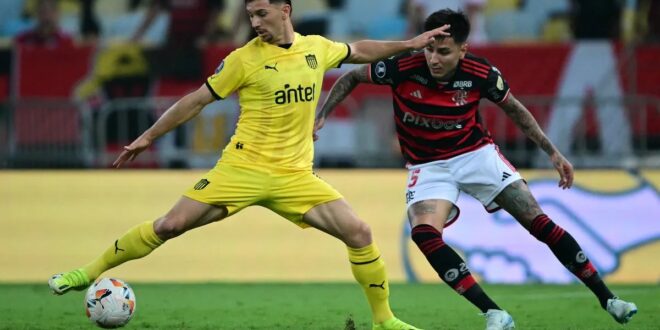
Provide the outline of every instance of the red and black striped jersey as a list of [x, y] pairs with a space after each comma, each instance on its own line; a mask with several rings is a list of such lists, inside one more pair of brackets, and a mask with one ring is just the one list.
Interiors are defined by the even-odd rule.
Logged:
[[371, 81], [377, 84], [391, 85], [396, 129], [403, 156], [411, 164], [419, 164], [446, 159], [474, 150], [486, 144], [492, 143], [492, 138], [482, 123], [478, 110], [480, 99], [485, 98], [496, 103], [505, 102], [509, 93], [509, 87], [499, 71], [485, 59], [468, 54], [459, 63], [452, 79], [445, 83], [439, 82], [432, 77], [423, 51], [401, 55], [370, 64], [369, 72]]

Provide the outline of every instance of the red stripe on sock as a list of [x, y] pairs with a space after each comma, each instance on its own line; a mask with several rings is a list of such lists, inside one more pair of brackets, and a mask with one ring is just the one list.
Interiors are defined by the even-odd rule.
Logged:
[[553, 237], [553, 238], [549, 243], [550, 245], [554, 245], [558, 243], [559, 241], [563, 236], [565, 232], [561, 227], [557, 226], [554, 228], [558, 231], [557, 232]]
[[435, 227], [428, 225], [419, 225], [412, 229], [412, 231], [411, 234], [414, 235], [418, 233], [433, 233], [438, 235], [442, 235], [441, 234]]
[[534, 236], [538, 237], [538, 236], [543, 228], [550, 220], [547, 216], [543, 214], [544, 215], [540, 215], [533, 220], [531, 228], [531, 232]]
[[464, 293], [469, 289], [476, 284], [476, 282], [472, 275], [468, 275], [460, 281], [453, 288], [457, 293], [462, 295]]
[[442, 247], [446, 245], [441, 239], [437, 238], [438, 239], [432, 239], [425, 242], [419, 245], [420, 250], [426, 255], [428, 255], [436, 251]]
[[561, 232], [562, 231], [560, 227], [556, 226], [555, 226], [550, 233], [546, 238], [545, 241], [547, 244], [554, 245], [554, 243], [558, 236], [560, 236]]
[[596, 274], [597, 274], [597, 271], [591, 262], [586, 263], [581, 269], [575, 271], [574, 274], [583, 281], [590, 278]]

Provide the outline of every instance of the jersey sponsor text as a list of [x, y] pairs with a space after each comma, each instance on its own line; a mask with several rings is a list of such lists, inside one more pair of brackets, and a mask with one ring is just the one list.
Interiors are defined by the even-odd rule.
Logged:
[[275, 93], [275, 104], [283, 104], [303, 102], [310, 102], [314, 101], [315, 97], [315, 89], [316, 85], [315, 83], [310, 87], [305, 87], [299, 84], [296, 88], [291, 88], [289, 84], [284, 84], [284, 89], [278, 90]]

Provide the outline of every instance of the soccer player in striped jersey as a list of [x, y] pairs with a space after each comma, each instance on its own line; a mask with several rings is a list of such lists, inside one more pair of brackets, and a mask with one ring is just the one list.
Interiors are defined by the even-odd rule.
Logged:
[[312, 172], [314, 114], [321, 92], [324, 72], [345, 63], [367, 63], [405, 51], [423, 48], [434, 42], [434, 36], [446, 35], [447, 26], [432, 30], [406, 41], [359, 41], [349, 44], [334, 42], [319, 36], [303, 36], [294, 32], [291, 20], [292, 4], [290, 0], [245, 0], [247, 13], [258, 36], [226, 57], [215, 71], [199, 89], [185, 96], [167, 110], [156, 123], [123, 150], [114, 164], [117, 168], [132, 160], [151, 145], [154, 140], [197, 115], [208, 104], [237, 92], [241, 109], [236, 131], [215, 167], [189, 188], [168, 213], [155, 221], [148, 221], [133, 228], [113, 242], [101, 256], [81, 268], [51, 277], [48, 284], [55, 294], [62, 294], [72, 289], [83, 290], [103, 272], [130, 260], [144, 257], [168, 240], [190, 230], [228, 217], [251, 205], [260, 205], [268, 208], [302, 228], [313, 227], [337, 238], [346, 244], [353, 275], [363, 289], [371, 308], [374, 329], [417, 329], [395, 317], [389, 307], [389, 288], [384, 263], [367, 224], [359, 219], [340, 193]]
[[560, 177], [559, 186], [564, 189], [570, 188], [573, 181], [573, 167], [548, 139], [531, 114], [512, 94], [500, 72], [486, 60], [467, 53], [467, 41], [470, 25], [464, 14], [447, 9], [430, 14], [425, 23], [426, 31], [449, 23], [450, 37], [440, 37], [421, 52], [411, 52], [359, 67], [345, 74], [335, 83], [316, 119], [314, 137], [332, 110], [360, 83], [390, 85], [393, 99], [395, 125], [402, 153], [408, 164], [407, 210], [412, 229], [412, 238], [441, 279], [483, 312], [487, 320], [487, 329], [509, 329], [515, 327], [512, 317], [491, 300], [475, 281], [464, 261], [442, 238], [443, 229], [457, 219], [460, 212], [456, 203], [460, 190], [480, 200], [489, 213], [502, 208], [509, 213], [536, 238], [547, 245], [560, 262], [586, 285], [597, 297], [602, 308], [606, 309], [619, 323], [626, 323], [638, 309], [634, 304], [622, 300], [612, 294], [578, 244], [570, 234], [552, 221], [542, 210], [519, 173], [498, 150], [489, 133], [482, 124], [478, 110], [480, 99], [485, 98], [497, 104], [533, 142], [548, 154]]

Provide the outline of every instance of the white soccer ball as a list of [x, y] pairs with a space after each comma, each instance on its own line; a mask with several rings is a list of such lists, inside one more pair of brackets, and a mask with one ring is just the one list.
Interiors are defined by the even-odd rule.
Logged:
[[134, 314], [136, 307], [136, 298], [133, 291], [128, 284], [121, 280], [112, 278], [100, 278], [88, 288], [85, 299], [85, 304], [86, 314], [91, 322], [102, 328], [116, 328], [124, 326], [130, 321]]

